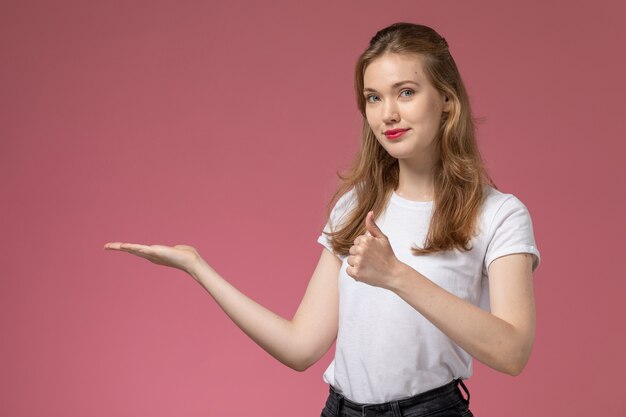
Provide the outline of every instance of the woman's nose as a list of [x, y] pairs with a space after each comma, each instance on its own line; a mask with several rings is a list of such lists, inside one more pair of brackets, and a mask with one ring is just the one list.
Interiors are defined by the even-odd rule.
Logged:
[[388, 124], [397, 123], [400, 119], [399, 112], [394, 102], [389, 101], [384, 105], [383, 114], [383, 119], [384, 123]]

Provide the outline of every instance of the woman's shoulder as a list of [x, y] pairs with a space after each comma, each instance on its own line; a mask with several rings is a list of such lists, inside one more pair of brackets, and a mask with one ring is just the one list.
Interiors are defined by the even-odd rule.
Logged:
[[350, 187], [344, 194], [340, 196], [335, 205], [335, 207], [341, 207], [356, 203], [357, 194], [356, 191], [356, 187]]
[[503, 192], [490, 185], [485, 185], [485, 195], [483, 203], [483, 216], [492, 217], [504, 209], [518, 209], [527, 210], [527, 209], [523, 202], [513, 194]]
[[532, 228], [532, 221], [529, 210], [523, 202], [513, 194], [500, 191], [492, 186], [486, 186], [484, 201], [479, 218], [480, 230], [487, 232], [489, 236], [495, 230], [503, 227], [512, 228]]
[[539, 265], [540, 255], [535, 242], [533, 224], [529, 211], [522, 201], [513, 194], [501, 192], [493, 187], [488, 187], [485, 198], [481, 221], [480, 234], [488, 246], [486, 257], [487, 267], [493, 259], [511, 253], [530, 253], [534, 255], [533, 270]]
[[357, 200], [357, 195], [356, 191], [354, 187], [352, 187], [339, 197], [332, 208], [330, 216], [334, 222], [338, 222], [348, 214], [355, 207]]
[[519, 198], [512, 194], [503, 192], [489, 185], [486, 190], [482, 211], [480, 216], [481, 230], [488, 231], [488, 235], [490, 235], [499, 229], [505, 229], [518, 230], [525, 229], [532, 230], [532, 221], [529, 210], [526, 206]]

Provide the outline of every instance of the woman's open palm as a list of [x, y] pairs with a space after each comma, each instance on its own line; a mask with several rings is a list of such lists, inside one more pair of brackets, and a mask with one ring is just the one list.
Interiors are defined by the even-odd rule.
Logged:
[[185, 245], [168, 246], [158, 245], [147, 245], [117, 242], [111, 242], [104, 245], [104, 250], [114, 250], [127, 252], [146, 259], [153, 263], [176, 268], [189, 273], [191, 267], [201, 258], [195, 248]]

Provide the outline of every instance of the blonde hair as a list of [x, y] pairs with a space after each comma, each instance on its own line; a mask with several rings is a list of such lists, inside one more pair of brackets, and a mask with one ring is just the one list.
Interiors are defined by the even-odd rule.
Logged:
[[439, 157], [435, 167], [434, 209], [424, 247], [412, 247], [413, 255], [421, 255], [456, 249], [467, 251], [471, 249], [470, 241], [475, 231], [478, 214], [484, 198], [484, 184], [495, 185], [489, 176], [481, 159], [475, 137], [475, 129], [470, 107], [469, 98], [456, 65], [449, 51], [447, 42], [434, 30], [426, 26], [407, 23], [396, 23], [377, 32], [357, 61], [355, 71], [355, 89], [358, 108], [363, 117], [360, 149], [351, 167], [344, 174], [338, 173], [341, 183], [328, 206], [328, 214], [342, 196], [353, 188], [356, 200], [354, 207], [347, 215], [339, 229], [328, 233], [333, 250], [338, 254], [347, 255], [356, 237], [365, 233], [365, 217], [370, 210], [374, 211], [374, 219], [382, 213], [392, 192], [397, 188], [399, 179], [399, 168], [397, 159], [388, 154], [377, 140], [366, 119], [365, 110], [366, 101], [363, 94], [365, 69], [374, 60], [387, 53], [406, 54], [417, 54], [422, 57], [423, 69], [435, 88], [445, 95], [452, 103], [450, 111], [443, 114], [440, 128], [435, 139]]

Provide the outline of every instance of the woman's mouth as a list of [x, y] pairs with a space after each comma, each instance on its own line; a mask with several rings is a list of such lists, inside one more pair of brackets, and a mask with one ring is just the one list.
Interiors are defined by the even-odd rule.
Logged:
[[402, 136], [405, 132], [409, 130], [410, 129], [392, 129], [384, 132], [384, 135], [390, 140], [396, 139]]

